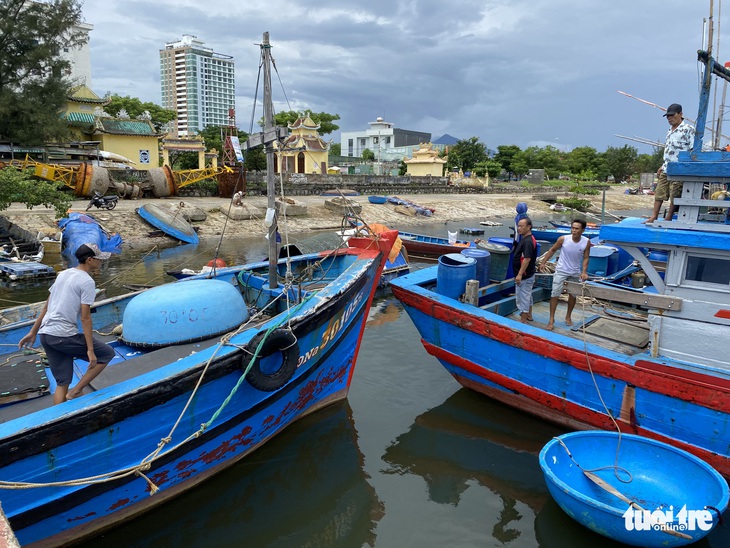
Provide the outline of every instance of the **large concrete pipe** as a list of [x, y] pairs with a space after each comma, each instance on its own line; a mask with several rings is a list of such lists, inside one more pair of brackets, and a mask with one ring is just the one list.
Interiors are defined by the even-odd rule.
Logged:
[[164, 166], [161, 168], [156, 168], [148, 170], [148, 183], [150, 183], [153, 195], [158, 198], [173, 196], [177, 194], [177, 191], [172, 171], [168, 166]]
[[102, 194], [106, 193], [109, 187], [111, 181], [109, 173], [105, 167], [95, 166], [89, 163], [83, 163], [79, 165], [77, 174], [75, 176], [75, 185], [74, 192], [77, 197], [91, 197], [96, 190]]

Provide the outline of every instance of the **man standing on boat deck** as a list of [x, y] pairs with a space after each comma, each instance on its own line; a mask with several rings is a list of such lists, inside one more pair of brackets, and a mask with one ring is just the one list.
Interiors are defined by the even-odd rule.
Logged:
[[670, 127], [666, 137], [663, 156], [664, 160], [662, 165], [657, 172], [658, 176], [658, 181], [655, 191], [655, 198], [652, 215], [645, 223], [651, 223], [657, 220], [664, 200], [671, 200], [665, 216], [665, 220], [672, 220], [676, 207], [673, 203], [674, 198], [681, 196], [682, 188], [682, 182], [669, 182], [666, 174], [667, 164], [678, 160], [679, 151], [687, 151], [691, 149], [695, 135], [695, 129], [685, 121], [682, 115], [682, 106], [676, 103], [669, 106], [665, 114]]
[[[57, 386], [53, 396], [54, 405], [80, 396], [83, 390], [106, 366], [116, 354], [111, 347], [93, 337], [92, 329], [91, 308], [96, 296], [95, 283], [91, 275], [98, 271], [103, 261], [109, 258], [110, 252], [101, 252], [97, 245], [90, 243], [80, 245], [75, 254], [79, 262], [77, 267], [61, 271], [50, 289], [50, 295], [30, 331], [18, 344], [19, 348], [32, 346], [40, 332], [41, 343], [45, 351], [51, 371], [56, 381]], [[69, 386], [73, 377], [73, 361], [75, 357], [89, 362], [87, 371], [73, 389], [69, 391]], [[79, 317], [83, 330], [81, 334], [78, 329]]]
[[[542, 271], [545, 265], [554, 254], [560, 249], [560, 253], [553, 278], [550, 306], [550, 315], [547, 327], [551, 331], [554, 327], [554, 322], [558, 299], [561, 294], [566, 280], [577, 281], [585, 281], [588, 277], [587, 270], [590, 257], [590, 250], [591, 244], [589, 239], [583, 235], [587, 223], [581, 219], [574, 219], [571, 224], [571, 236], [560, 236], [538, 265], [538, 269]], [[576, 303], [576, 297], [571, 294], [568, 298], [568, 304], [565, 322], [568, 327], [572, 325], [572, 312]]]
[[532, 292], [535, 280], [536, 251], [537, 247], [536, 241], [531, 231], [532, 223], [529, 217], [524, 217], [517, 222], [517, 232], [521, 238], [514, 249], [513, 262], [513, 271], [516, 272], [515, 278], [515, 290], [517, 307], [520, 312], [520, 317], [522, 322], [532, 321]]

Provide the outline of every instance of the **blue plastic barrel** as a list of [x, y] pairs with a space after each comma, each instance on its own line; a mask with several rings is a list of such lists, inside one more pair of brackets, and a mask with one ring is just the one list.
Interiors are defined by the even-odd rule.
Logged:
[[653, 261], [662, 262], [667, 262], [668, 258], [668, 252], [661, 250], [649, 250], [648, 256], [649, 260]]
[[510, 248], [500, 244], [490, 242], [480, 241], [477, 245], [479, 249], [484, 249], [490, 253], [489, 279], [492, 280], [503, 281], [506, 277], [507, 269], [510, 262]]
[[504, 277], [497, 277], [495, 273], [495, 279], [500, 280], [500, 281], [506, 279], [513, 278], [514, 276], [512, 264], [513, 258], [513, 247], [514, 241], [512, 238], [494, 237], [490, 237], [488, 240], [489, 243], [498, 244], [504, 246], [506, 246], [509, 251], [509, 258], [506, 265], [505, 270]]
[[[588, 266], [588, 273], [590, 274], [603, 276], [609, 273], [609, 258], [616, 252], [615, 248], [608, 246], [599, 245], [590, 247], [590, 256]], [[615, 262], [614, 267], [617, 263], [617, 257]]]
[[479, 282], [479, 287], [483, 287], [490, 284], [490, 272], [491, 258], [490, 254], [487, 250], [476, 248], [467, 248], [461, 251], [461, 255], [474, 258], [476, 261], [476, 278]]
[[476, 275], [477, 263], [476, 259], [457, 253], [451, 253], [440, 256], [437, 272], [437, 281], [436, 292], [441, 295], [455, 299], [457, 299], [465, 292], [466, 286], [466, 282], [471, 279], [476, 279]]

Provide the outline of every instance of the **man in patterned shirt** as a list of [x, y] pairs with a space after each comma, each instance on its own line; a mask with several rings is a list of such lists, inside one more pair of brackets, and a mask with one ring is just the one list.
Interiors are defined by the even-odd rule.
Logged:
[[670, 206], [667, 210], [664, 220], [672, 220], [676, 207], [673, 203], [673, 198], [680, 197], [682, 190], [682, 182], [675, 182], [669, 183], [666, 172], [668, 162], [678, 161], [678, 152], [691, 149], [695, 134], [694, 128], [683, 119], [682, 112], [682, 106], [676, 103], [670, 105], [664, 115], [671, 126], [667, 134], [664, 150], [664, 162], [657, 172], [659, 178], [655, 193], [655, 199], [652, 216], [645, 223], [652, 223], [658, 218], [662, 204], [666, 200], [670, 199]]

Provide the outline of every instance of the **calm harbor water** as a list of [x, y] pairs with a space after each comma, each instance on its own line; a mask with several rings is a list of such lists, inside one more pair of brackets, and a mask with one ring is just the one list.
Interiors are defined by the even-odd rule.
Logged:
[[[138, 547], [257, 546], [385, 546], [609, 547], [618, 545], [579, 526], [554, 503], [544, 483], [537, 456], [544, 443], [565, 431], [460, 387], [437, 361], [423, 350], [417, 332], [399, 303], [391, 296], [381, 297], [373, 304], [348, 400], [301, 420], [245, 460], [184, 495], [90, 541], [82, 546]], [[198, 268], [211, 258], [212, 245], [202, 244], [196, 247], [178, 246], [161, 249], [125, 249], [122, 256], [113, 258], [98, 280], [112, 295], [124, 291], [123, 284], [162, 283], [166, 269]], [[228, 263], [256, 260], [265, 254], [265, 245], [256, 240], [225, 240], [220, 255]], [[1, 288], [0, 297], [31, 301], [45, 298], [47, 285], [29, 289]], [[730, 525], [719, 526], [700, 546], [730, 547]], [[450, 226], [428, 227], [433, 234], [443, 235]], [[504, 226], [484, 235], [506, 235]], [[478, 226], [461, 222], [459, 226]]]

